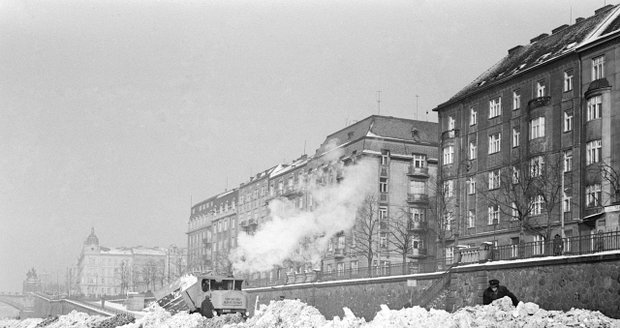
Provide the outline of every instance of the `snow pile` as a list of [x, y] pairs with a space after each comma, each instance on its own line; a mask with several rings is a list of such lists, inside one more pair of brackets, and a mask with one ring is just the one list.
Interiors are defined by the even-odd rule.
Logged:
[[[414, 327], [423, 328], [427, 327], [468, 328], [477, 327], [532, 328], [546, 327], [550, 328], [571, 327], [604, 328], [620, 328], [620, 320], [607, 317], [597, 311], [574, 309], [566, 312], [560, 311], [549, 311], [542, 309], [535, 303], [521, 303], [515, 308], [509, 298], [505, 297], [487, 306], [479, 305], [460, 309], [454, 313], [432, 309], [428, 311], [419, 307], [408, 308], [393, 310], [383, 305], [372, 321], [368, 322], [355, 316], [351, 310], [344, 308], [344, 316], [328, 320], [315, 308], [297, 300], [272, 301], [269, 305], [262, 305], [254, 316], [243, 321], [240, 315], [229, 315], [208, 319], [204, 318], [198, 313], [191, 314], [184, 312], [172, 315], [158, 306], [151, 306], [147, 314], [133, 322], [119, 327], [126, 328], [258, 328], [278, 327], [285, 328], [312, 327], [335, 328], [379, 328]], [[103, 319], [99, 316], [89, 316], [82, 313], [73, 312], [67, 315], [48, 319], [0, 320], [0, 328], [27, 328], [46, 327], [53, 328], [68, 327], [93, 328], [102, 326], [104, 322], [120, 324], [120, 319]]]
[[251, 327], [260, 328], [283, 327], [326, 327], [327, 321], [323, 315], [315, 308], [297, 300], [282, 300], [280, 301], [271, 301], [269, 306], [262, 305], [255, 315], [244, 322], [230, 325], [229, 328], [240, 328]]

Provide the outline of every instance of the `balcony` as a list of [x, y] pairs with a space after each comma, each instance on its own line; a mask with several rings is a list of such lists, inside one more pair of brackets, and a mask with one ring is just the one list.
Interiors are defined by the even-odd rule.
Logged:
[[413, 248], [415, 249], [411, 249], [407, 256], [412, 259], [419, 259], [427, 257], [427, 249], [423, 248]]
[[334, 251], [334, 258], [337, 259], [343, 259], [345, 257], [345, 253], [344, 248], [336, 248]]
[[453, 139], [459, 136], [459, 130], [457, 129], [451, 129], [453, 130], [444, 131], [441, 136], [442, 141]]
[[257, 224], [258, 224], [255, 219], [249, 219], [248, 222], [247, 226], [250, 228], [256, 228]]
[[203, 244], [208, 247], [213, 243], [206, 238], [203, 239]]
[[389, 171], [387, 166], [381, 166], [380, 169], [380, 177], [388, 177], [389, 175]]
[[412, 177], [423, 178], [429, 178], [428, 167], [416, 167], [411, 164], [410, 166], [409, 164], [407, 175]]
[[409, 221], [408, 224], [407, 228], [409, 232], [420, 232], [426, 230], [428, 226], [428, 223], [425, 221]]
[[417, 193], [408, 193], [407, 196], [407, 202], [410, 203], [421, 203], [428, 204], [429, 200], [429, 198], [427, 194]]
[[551, 97], [549, 96], [545, 96], [541, 97], [535, 98], [528, 102], [528, 108], [531, 110], [540, 107], [546, 106], [550, 104]]

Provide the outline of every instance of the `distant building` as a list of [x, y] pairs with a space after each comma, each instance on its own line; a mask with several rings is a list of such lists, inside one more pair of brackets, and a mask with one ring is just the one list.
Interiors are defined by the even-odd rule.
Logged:
[[516, 245], [525, 242], [539, 242], [541, 253], [546, 243], [557, 234], [567, 237], [617, 229], [620, 193], [620, 106], [618, 53], [620, 36], [620, 7], [608, 5], [596, 11], [594, 16], [577, 19], [573, 25], [564, 25], [532, 39], [529, 44], [517, 46], [509, 50], [507, 55], [446, 102], [437, 107], [441, 136], [440, 181], [450, 191], [442, 208], [446, 257], [451, 257], [455, 249], [462, 246], [479, 246], [483, 241], [503, 245]]
[[[339, 184], [344, 178], [344, 168], [364, 159], [372, 163], [375, 174], [368, 183], [376, 186], [372, 196], [374, 217], [378, 219], [376, 229], [370, 238], [374, 241], [370, 247], [374, 256], [369, 263], [373, 270], [387, 270], [391, 264], [402, 264], [406, 266], [425, 258], [434, 256], [435, 243], [433, 203], [436, 186], [436, 173], [438, 160], [437, 123], [374, 115], [329, 135], [313, 157], [304, 155], [289, 163], [277, 165], [259, 173], [240, 185], [238, 192], [239, 197], [236, 209], [240, 228], [236, 232], [253, 233], [269, 219], [269, 204], [276, 199], [284, 199], [301, 211], [313, 211], [318, 205], [306, 188], [310, 184], [322, 185]], [[190, 267], [198, 266], [200, 254], [213, 248], [215, 225], [210, 209], [216, 200], [217, 196], [193, 205], [189, 225]], [[343, 231], [332, 237], [328, 250], [324, 257], [322, 270], [328, 272], [342, 272], [368, 266], [365, 255], [356, 244], [353, 231]], [[310, 272], [314, 269], [311, 263], [296, 263], [290, 262], [269, 272], [255, 273], [252, 278], [282, 279], [286, 274]], [[397, 248], [398, 243], [392, 232], [400, 228], [404, 244]], [[204, 262], [203, 270], [215, 270], [214, 262]], [[341, 154], [334, 159], [334, 148]], [[201, 246], [199, 241], [204, 239], [207, 244]]]
[[231, 270], [231, 264], [228, 256], [231, 248], [236, 246], [236, 241], [238, 230], [238, 221], [237, 206], [239, 190], [235, 188], [200, 202], [192, 207], [191, 213], [188, 224], [188, 272], [213, 272], [221, 274], [228, 274]]
[[185, 252], [175, 247], [173, 252], [161, 248], [131, 247], [110, 248], [101, 246], [93, 228], [84, 243], [78, 261], [72, 290], [82, 295], [89, 296], [122, 295], [129, 291], [139, 292], [156, 291], [181, 275], [178, 265], [184, 262]]

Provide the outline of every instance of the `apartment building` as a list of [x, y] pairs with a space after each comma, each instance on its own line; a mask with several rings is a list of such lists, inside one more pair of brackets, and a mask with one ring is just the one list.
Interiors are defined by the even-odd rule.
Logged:
[[231, 265], [228, 255], [231, 249], [236, 246], [238, 231], [238, 215], [237, 211], [238, 205], [239, 189], [236, 188], [219, 194], [192, 206], [190, 217], [188, 223], [188, 272], [206, 272], [210, 271], [221, 274], [227, 274], [231, 272]]
[[609, 5], [597, 10], [592, 17], [577, 19], [573, 25], [563, 25], [530, 40], [529, 44], [510, 48], [507, 55], [447, 101], [437, 107], [440, 133], [440, 161], [439, 179], [444, 188], [438, 199], [440, 218], [444, 228], [445, 254], [449, 257], [458, 246], [478, 246], [485, 241], [500, 245], [516, 245], [523, 242], [538, 242], [542, 245], [555, 235], [566, 237], [588, 234], [618, 228], [619, 175], [620, 169], [618, 132], [612, 128], [619, 126], [617, 56], [620, 21], [618, 6]]

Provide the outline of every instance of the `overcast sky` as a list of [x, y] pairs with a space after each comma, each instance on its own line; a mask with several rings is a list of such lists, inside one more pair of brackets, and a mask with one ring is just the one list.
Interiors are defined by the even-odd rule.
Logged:
[[312, 155], [325, 136], [378, 111], [376, 91], [381, 90], [380, 114], [407, 118], [437, 121], [431, 109], [443, 102], [504, 56], [508, 49], [579, 17], [590, 17], [596, 9], [615, 0], [457, 1], [254, 1], [0, 0], [0, 291], [19, 291], [30, 267], [62, 277], [67, 267], [75, 265], [83, 243], [93, 226], [103, 246], [186, 246], [186, 230], [191, 204], [239, 185], [251, 176], [280, 162], [289, 162], [305, 152]]

